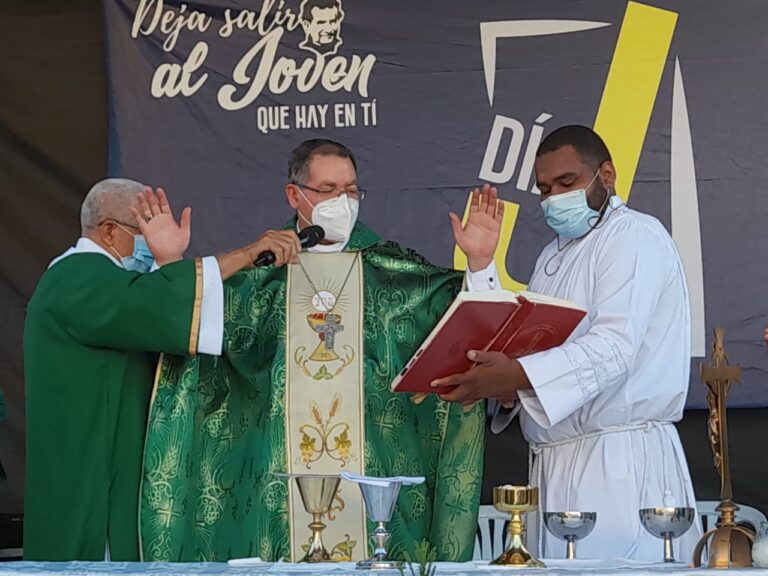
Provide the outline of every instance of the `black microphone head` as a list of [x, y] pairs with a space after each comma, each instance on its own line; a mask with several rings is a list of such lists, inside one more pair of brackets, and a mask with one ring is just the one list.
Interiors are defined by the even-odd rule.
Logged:
[[298, 235], [302, 248], [309, 248], [314, 246], [323, 240], [325, 236], [324, 228], [316, 225], [312, 225], [302, 229]]

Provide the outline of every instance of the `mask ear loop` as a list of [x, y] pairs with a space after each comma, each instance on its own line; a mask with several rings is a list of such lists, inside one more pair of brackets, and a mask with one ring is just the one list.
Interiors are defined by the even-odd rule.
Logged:
[[[122, 225], [118, 222], [114, 221], [115, 225], [127, 233], [134, 239], [134, 244], [135, 242], [135, 235], [128, 230]], [[118, 261], [122, 261], [123, 256], [120, 255], [118, 251], [113, 247], [115, 246], [108, 246], [108, 247], [116, 256], [118, 260]]]
[[122, 261], [122, 257], [113, 246], [108, 246], [108, 247], [116, 256], [118, 260], [118, 261]]
[[305, 217], [297, 209], [297, 214], [299, 218], [303, 219], [308, 225], [312, 225], [312, 222]]
[[[590, 231], [598, 228], [602, 227], [607, 220], [610, 214], [603, 219], [605, 213], [609, 211], [610, 206], [609, 199], [614, 195], [609, 187], [603, 186], [606, 193], [605, 199], [598, 211], [598, 215], [596, 217], [592, 217], [596, 219], [594, 224], [588, 223]], [[613, 213], [613, 210], [610, 210], [610, 213]]]
[[[297, 184], [293, 184], [299, 192], [303, 199], [314, 209], [315, 205], [313, 205], [305, 195], [301, 189]], [[309, 220], [297, 209], [297, 216], [303, 219], [307, 224], [312, 225], [313, 223]]]

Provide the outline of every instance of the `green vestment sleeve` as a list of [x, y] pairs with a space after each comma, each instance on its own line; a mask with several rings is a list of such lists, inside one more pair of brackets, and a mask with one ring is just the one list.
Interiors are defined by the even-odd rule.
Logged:
[[[63, 259], [52, 268], [62, 267], [58, 274], [67, 281], [62, 283], [54, 296], [53, 313], [63, 328], [83, 345], [110, 348], [182, 354], [194, 353], [196, 349], [196, 338], [190, 348], [191, 333], [199, 331], [199, 310], [195, 319], [196, 297], [195, 285], [202, 280], [199, 262], [184, 260], [166, 265], [153, 272], [144, 274], [123, 270], [101, 255], [83, 254]], [[83, 262], [86, 258], [88, 274], [82, 272]]]

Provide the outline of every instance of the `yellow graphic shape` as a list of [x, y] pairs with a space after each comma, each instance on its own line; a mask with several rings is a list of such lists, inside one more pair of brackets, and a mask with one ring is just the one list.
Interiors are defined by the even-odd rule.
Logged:
[[[616, 192], [625, 202], [629, 197], [631, 189], [677, 20], [677, 13], [630, 1], [627, 6], [594, 125], [595, 130], [604, 140], [611, 153], [617, 172]], [[494, 257], [503, 289], [515, 291], [524, 290], [527, 286], [511, 277], [506, 268], [506, 260], [520, 204], [505, 201], [505, 213], [499, 243]], [[454, 269], [467, 270], [466, 257], [456, 245], [454, 255]], [[471, 202], [470, 192], [464, 214], [463, 222], [467, 219]]]
[[594, 129], [604, 140], [612, 155], [617, 172], [616, 193], [626, 201], [629, 196], [672, 39], [678, 16], [676, 13], [634, 2], [629, 2], [625, 14], [595, 122]]

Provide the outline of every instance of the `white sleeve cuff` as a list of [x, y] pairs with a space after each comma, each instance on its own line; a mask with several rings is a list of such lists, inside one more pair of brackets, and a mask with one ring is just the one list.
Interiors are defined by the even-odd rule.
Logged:
[[533, 390], [519, 390], [518, 395], [519, 401], [522, 408], [540, 427], [547, 429], [551, 427], [550, 421], [541, 403]]
[[202, 258], [203, 280], [203, 287], [200, 322], [200, 328], [197, 353], [220, 356], [222, 352], [223, 338], [223, 284], [218, 263], [215, 257], [210, 256]]
[[511, 409], [503, 408], [500, 401], [496, 399], [489, 399], [488, 404], [488, 408], [491, 417], [490, 428], [491, 432], [496, 435], [504, 431], [514, 419], [520, 411], [521, 405], [519, 401], [515, 401]]
[[465, 277], [466, 281], [467, 290], [471, 292], [476, 291], [480, 291], [499, 290], [501, 287], [495, 263], [493, 260], [488, 267], [482, 270], [474, 272], [467, 269]]
[[584, 397], [582, 387], [574, 384], [578, 377], [578, 370], [561, 346], [549, 350], [518, 358], [534, 391], [519, 392], [519, 397], [525, 410], [538, 425], [544, 428], [550, 428], [568, 416], [585, 403], [589, 399]]

